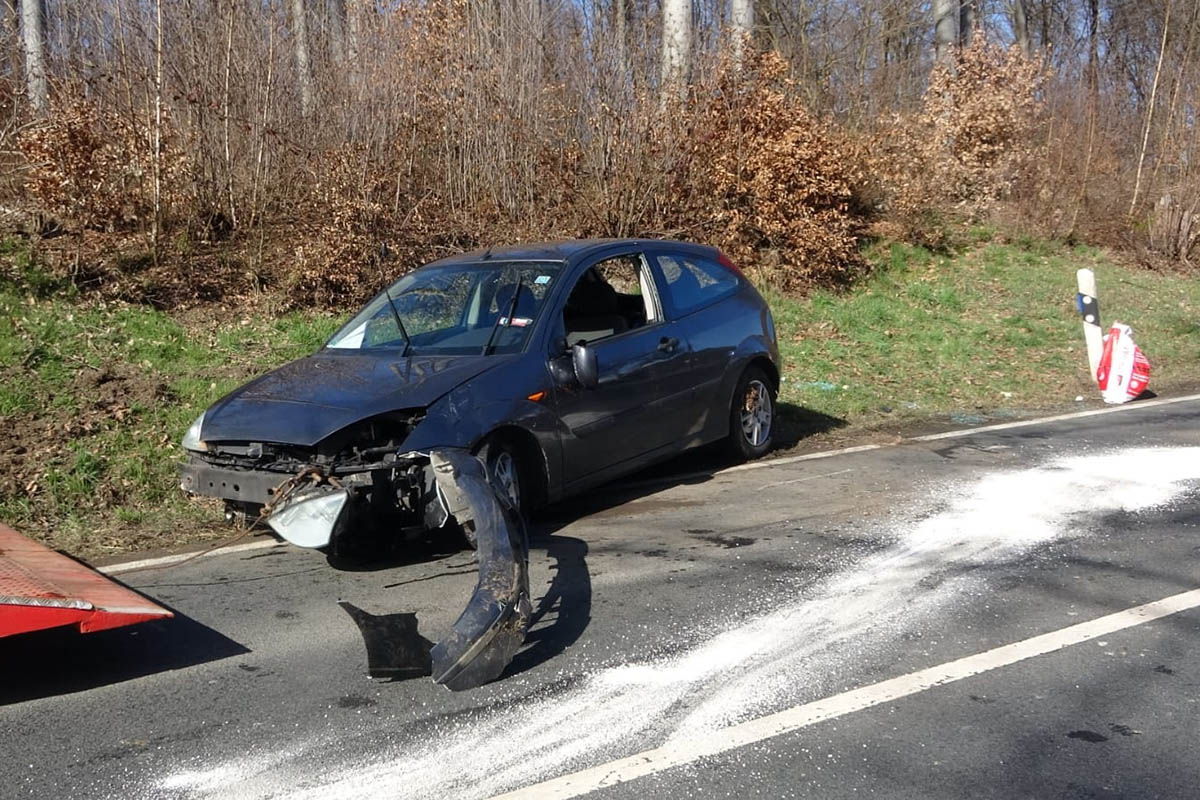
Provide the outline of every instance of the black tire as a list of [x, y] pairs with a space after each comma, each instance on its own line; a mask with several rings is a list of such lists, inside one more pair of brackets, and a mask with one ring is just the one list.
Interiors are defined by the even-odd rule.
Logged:
[[730, 410], [730, 430], [725, 447], [732, 457], [739, 461], [745, 461], [761, 457], [772, 449], [776, 426], [776, 390], [774, 384], [764, 370], [757, 366], [750, 366], [742, 374], [735, 389]]
[[[528, 520], [531, 507], [533, 484], [520, 449], [505, 437], [494, 435], [486, 438], [477, 451], [477, 455], [484, 464], [488, 478], [496, 492], [524, 522]], [[475, 549], [477, 544], [472, 522], [463, 526], [463, 537], [470, 548]], [[511, 491], [515, 486], [515, 494]]]

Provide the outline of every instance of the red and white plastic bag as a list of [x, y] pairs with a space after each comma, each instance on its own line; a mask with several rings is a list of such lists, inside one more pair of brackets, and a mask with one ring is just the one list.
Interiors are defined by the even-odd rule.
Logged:
[[1120, 404], [1136, 398], [1147, 388], [1150, 376], [1150, 363], [1133, 341], [1131, 327], [1115, 322], [1103, 341], [1103, 349], [1096, 372], [1096, 377], [1104, 402], [1112, 404]]

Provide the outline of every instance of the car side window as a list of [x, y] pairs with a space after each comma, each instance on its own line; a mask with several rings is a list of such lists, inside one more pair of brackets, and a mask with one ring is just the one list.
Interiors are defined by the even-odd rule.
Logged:
[[738, 285], [738, 278], [722, 265], [713, 260], [690, 255], [672, 254], [656, 256], [665, 281], [664, 293], [669, 299], [677, 315], [681, 316], [714, 302], [734, 292]]
[[597, 262], [578, 279], [563, 308], [563, 323], [568, 346], [583, 341], [592, 342], [645, 326], [663, 319], [647, 264], [639, 254], [624, 254]]

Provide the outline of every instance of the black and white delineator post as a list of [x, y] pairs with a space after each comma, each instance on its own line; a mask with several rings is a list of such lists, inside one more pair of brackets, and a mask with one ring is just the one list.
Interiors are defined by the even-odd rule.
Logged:
[[1077, 271], [1077, 282], [1078, 286], [1077, 305], [1083, 324], [1084, 334], [1092, 379], [1096, 380], [1097, 372], [1103, 348], [1103, 333], [1101, 324], [1095, 277], [1092, 270], [1084, 268]]

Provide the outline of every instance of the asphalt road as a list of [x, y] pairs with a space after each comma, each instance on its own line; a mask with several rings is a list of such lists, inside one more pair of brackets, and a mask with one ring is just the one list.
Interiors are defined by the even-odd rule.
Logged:
[[[333, 569], [321, 554], [282, 545], [214, 556], [167, 569], [127, 573], [121, 579], [177, 611], [176, 620], [86, 636], [57, 632], [0, 639], [0, 795], [6, 798], [342, 798], [548, 796], [564, 787], [601, 797], [1194, 797], [1200, 793], [1200, 595], [1152, 621], [1119, 612], [1200, 588], [1200, 402], [1194, 401], [674, 480], [665, 477], [556, 508], [533, 530], [531, 564], [536, 623], [507, 678], [457, 695], [422, 679], [382, 683], [369, 679], [361, 634], [337, 602], [347, 601], [373, 614], [416, 613], [422, 635], [436, 640], [464, 605], [476, 578], [470, 554], [416, 553], [411, 561], [357, 571]], [[1072, 626], [1114, 615], [1112, 629], [1079, 637]], [[953, 664], [965, 664], [954, 678], [928, 678]], [[1030, 654], [1004, 647], [1040, 637]]]

